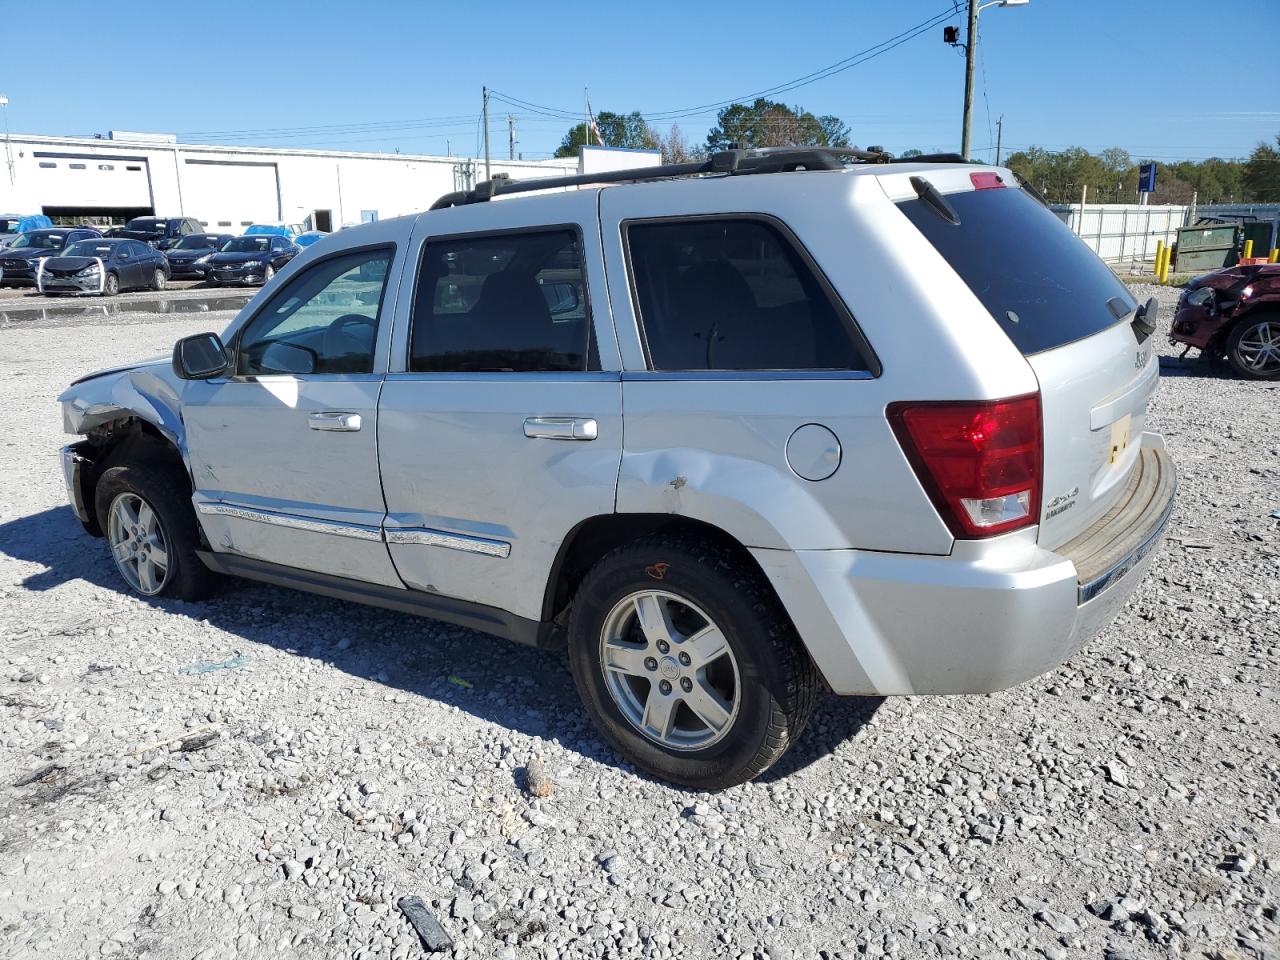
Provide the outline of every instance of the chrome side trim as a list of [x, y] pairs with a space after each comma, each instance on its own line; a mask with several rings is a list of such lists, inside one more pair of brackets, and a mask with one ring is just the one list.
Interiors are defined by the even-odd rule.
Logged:
[[236, 505], [217, 501], [202, 501], [196, 503], [197, 510], [203, 514], [225, 516], [310, 532], [333, 535], [374, 542], [383, 540], [381, 528], [298, 516]]
[[1176, 499], [1176, 480], [1175, 489], [1154, 527], [1138, 546], [1111, 567], [1091, 580], [1078, 586], [1078, 605], [1082, 605], [1093, 599], [1139, 564], [1159, 543], [1172, 514]]
[[435, 546], [501, 558], [509, 557], [512, 545], [508, 542], [445, 532], [429, 528], [415, 527], [385, 529], [386, 542], [393, 544], [406, 544]]

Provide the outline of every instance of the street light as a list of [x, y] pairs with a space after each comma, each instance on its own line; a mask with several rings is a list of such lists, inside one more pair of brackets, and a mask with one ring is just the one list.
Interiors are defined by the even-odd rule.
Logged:
[[971, 136], [971, 117], [974, 89], [978, 18], [981, 11], [993, 6], [1006, 7], [1026, 6], [1031, 0], [992, 0], [979, 4], [979, 0], [968, 0], [968, 23], [966, 49], [966, 70], [961, 155], [967, 160], [969, 159]]

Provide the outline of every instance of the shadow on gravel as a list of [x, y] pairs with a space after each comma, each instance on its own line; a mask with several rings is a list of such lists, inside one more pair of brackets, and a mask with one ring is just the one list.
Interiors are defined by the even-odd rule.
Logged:
[[1164, 378], [1185, 377], [1211, 379], [1245, 380], [1226, 361], [1201, 355], [1197, 356], [1190, 355], [1184, 358], [1165, 356], [1159, 356], [1160, 375]]
[[[349, 675], [458, 708], [478, 718], [531, 737], [551, 739], [589, 759], [650, 779], [619, 760], [590, 724], [579, 702], [564, 653], [525, 647], [462, 628], [399, 613], [230, 578], [225, 589], [212, 600], [196, 603], [128, 596], [165, 612], [199, 621], [254, 643], [322, 661]], [[86, 534], [69, 507], [57, 507], [0, 524], [0, 554], [44, 567], [20, 582], [25, 589], [44, 592], [77, 580], [116, 593], [125, 593], [103, 541]], [[762, 778], [770, 782], [808, 767], [860, 733], [884, 698], [845, 698], [828, 695], [821, 697], [802, 739]], [[97, 625], [89, 620], [69, 625], [47, 624], [49, 634], [88, 634]], [[228, 655], [224, 639], [204, 653], [207, 659], [222, 660]], [[245, 650], [248, 667], [254, 669], [252, 650]], [[110, 645], [104, 645], [103, 662], [110, 661]]]

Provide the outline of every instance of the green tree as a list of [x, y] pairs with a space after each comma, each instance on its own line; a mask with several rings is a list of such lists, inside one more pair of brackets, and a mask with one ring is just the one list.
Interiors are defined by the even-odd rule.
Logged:
[[[620, 114], [609, 111], [602, 111], [594, 117], [605, 146], [638, 149], [659, 149], [659, 137], [636, 110], [628, 114]], [[565, 135], [555, 153], [555, 157], [576, 157], [582, 145], [597, 145], [597, 140], [584, 121], [572, 127]]]
[[1280, 201], [1280, 149], [1280, 135], [1276, 135], [1276, 147], [1266, 143], [1259, 143], [1252, 152], [1244, 166], [1243, 185], [1247, 200], [1254, 202], [1269, 202]]
[[790, 107], [782, 103], [760, 98], [749, 104], [735, 104], [719, 111], [716, 124], [707, 134], [706, 147], [711, 152], [728, 149], [732, 143], [748, 148], [784, 146], [819, 146], [846, 147], [850, 145], [850, 129], [837, 117], [832, 115], [816, 116], [798, 106]]

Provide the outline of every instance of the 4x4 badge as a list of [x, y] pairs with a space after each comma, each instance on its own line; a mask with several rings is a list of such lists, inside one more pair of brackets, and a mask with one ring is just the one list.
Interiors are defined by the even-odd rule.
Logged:
[[1078, 486], [1065, 493], [1056, 497], [1046, 505], [1046, 518], [1050, 518], [1060, 514], [1074, 506], [1074, 498], [1078, 496], [1079, 490]]

